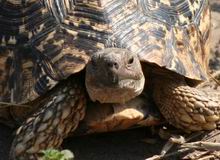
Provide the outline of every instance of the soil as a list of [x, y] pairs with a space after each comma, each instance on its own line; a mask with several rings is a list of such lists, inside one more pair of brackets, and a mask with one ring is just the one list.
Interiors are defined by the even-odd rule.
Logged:
[[[138, 128], [140, 129], [129, 130], [120, 132], [91, 135], [86, 136], [74, 137], [69, 138], [64, 141], [62, 148], [65, 149], [69, 149], [74, 152], [75, 160], [141, 160], [159, 153], [162, 147], [165, 142], [163, 142], [159, 139], [153, 144], [149, 144], [143, 141], [149, 136], [145, 128]], [[8, 158], [10, 146], [13, 136], [13, 131], [7, 127], [0, 125], [0, 160], [7, 160]]]

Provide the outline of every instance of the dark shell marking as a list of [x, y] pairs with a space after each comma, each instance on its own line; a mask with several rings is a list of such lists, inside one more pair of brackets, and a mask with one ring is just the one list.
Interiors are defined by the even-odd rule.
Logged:
[[202, 80], [206, 78], [207, 65], [208, 59], [208, 43], [210, 24], [209, 18], [210, 14], [207, 0], [62, 0], [58, 1], [52, 0], [0, 0], [0, 83], [0, 101], [15, 102], [27, 102], [43, 94], [53, 87], [58, 81], [66, 78], [70, 75], [82, 70], [88, 62], [90, 55], [97, 51], [106, 47], [113, 47], [126, 48], [138, 54], [141, 61], [155, 63], [160, 66], [176, 72], [192, 79]]

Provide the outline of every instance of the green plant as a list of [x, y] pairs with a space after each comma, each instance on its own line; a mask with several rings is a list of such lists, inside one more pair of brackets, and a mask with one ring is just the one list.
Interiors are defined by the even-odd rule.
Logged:
[[42, 151], [43, 157], [42, 155], [42, 160], [73, 160], [74, 158], [74, 156], [72, 152], [68, 150], [64, 150], [60, 151], [55, 149], [46, 149], [48, 150], [44, 150]]

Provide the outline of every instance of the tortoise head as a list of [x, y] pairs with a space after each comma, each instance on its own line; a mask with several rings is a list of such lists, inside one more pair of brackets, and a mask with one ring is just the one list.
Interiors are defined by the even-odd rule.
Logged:
[[125, 49], [117, 48], [106, 48], [96, 53], [91, 57], [91, 61], [88, 64], [86, 70], [86, 86], [88, 93], [90, 97], [93, 101], [98, 101], [102, 103], [122, 103], [127, 101], [139, 95], [142, 91], [144, 87], [145, 80], [139, 59], [137, 55]]

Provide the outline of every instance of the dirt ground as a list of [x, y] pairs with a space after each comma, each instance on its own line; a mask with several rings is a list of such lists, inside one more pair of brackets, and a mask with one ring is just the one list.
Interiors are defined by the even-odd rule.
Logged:
[[[147, 143], [143, 142], [147, 135], [147, 131], [144, 127], [139, 129], [131, 130], [114, 133], [101, 134], [69, 138], [64, 141], [63, 148], [67, 148], [74, 152], [75, 160], [142, 160], [153, 155], [158, 153], [161, 149], [163, 143], [159, 141], [152, 145]], [[0, 125], [0, 160], [6, 160], [8, 159], [10, 144], [11, 144], [13, 131], [8, 128], [4, 126]]]
[[[159, 140], [152, 144], [147, 143], [142, 141], [147, 137], [149, 137], [149, 131], [145, 128], [136, 129], [114, 133], [101, 134], [69, 138], [64, 141], [63, 148], [67, 148], [73, 151], [75, 155], [75, 160], [143, 160], [149, 157], [159, 153], [162, 147], [165, 142]], [[220, 40], [220, 0], [211, 0], [212, 7], [212, 11], [213, 27], [214, 29], [212, 33], [213, 37], [212, 38], [212, 49], [213, 57], [210, 64], [214, 69], [220, 69], [220, 44], [219, 46]], [[14, 131], [0, 124], [0, 160], [7, 160], [8, 158], [10, 145], [12, 140]]]

